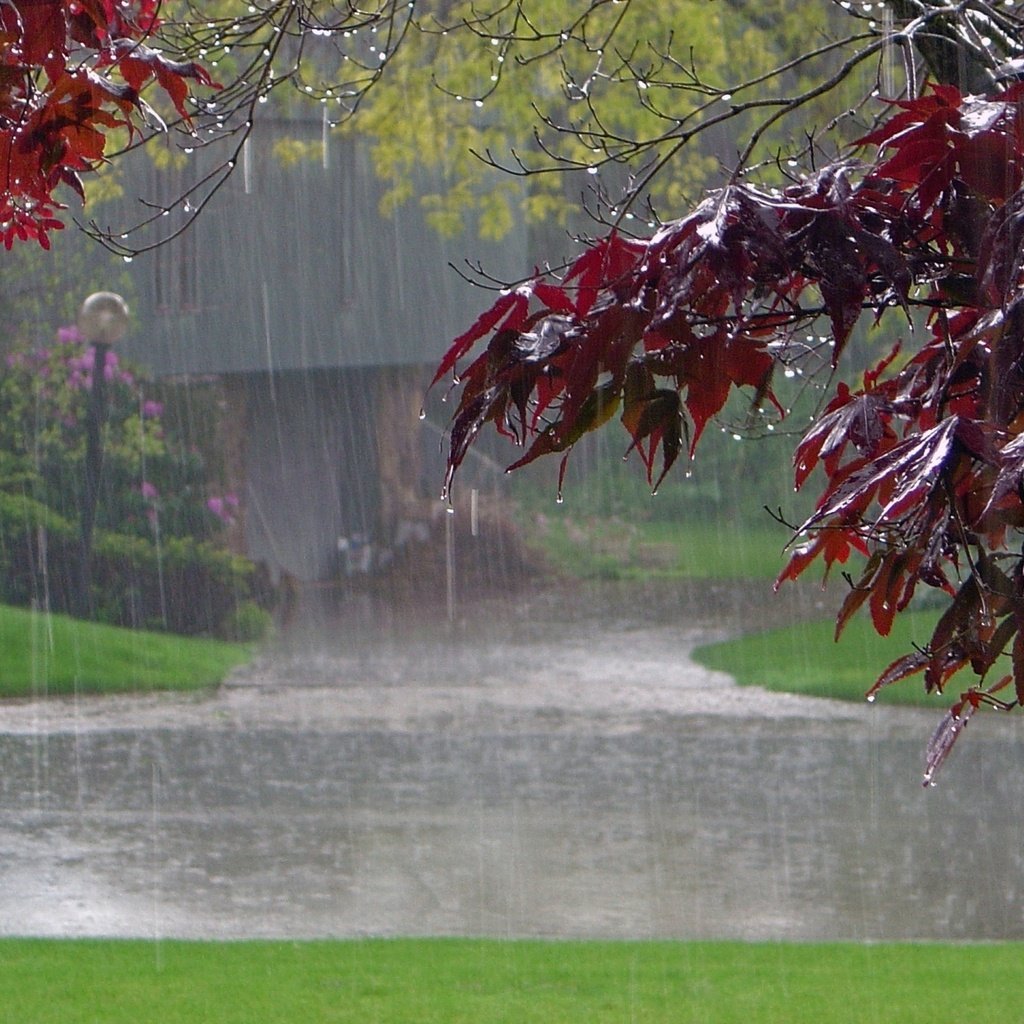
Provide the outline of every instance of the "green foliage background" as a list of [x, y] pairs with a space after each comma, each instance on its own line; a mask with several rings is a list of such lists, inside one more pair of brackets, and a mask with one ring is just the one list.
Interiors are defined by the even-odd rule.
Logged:
[[[501, 239], [517, 224], [579, 226], [581, 201], [597, 180], [585, 174], [540, 173], [525, 178], [499, 173], [480, 157], [490, 154], [499, 164], [515, 167], [517, 153], [530, 168], [552, 167], [544, 151], [582, 169], [599, 164], [607, 153], [630, 159], [632, 139], [652, 144], [639, 162], [658, 160], [674, 148], [671, 137], [658, 142], [674, 124], [714, 119], [728, 108], [732, 89], [834, 37], [841, 21], [831, 3], [791, 5], [783, 0], [674, 0], [600, 5], [585, 22], [588, 44], [554, 35], [570, 17], [564, 4], [548, 0], [528, 2], [529, 32], [515, 5], [493, 5], [498, 12], [480, 21], [478, 5], [463, 1], [445, 5], [445, 27], [407, 34], [400, 51], [344, 129], [371, 140], [376, 171], [388, 185], [385, 207], [418, 197], [432, 225], [448, 236], [473, 227], [483, 238]], [[678, 216], [734, 162], [757, 118], [753, 112], [710, 132], [669, 162], [647, 190], [651, 204], [666, 219]], [[855, 79], [826, 104], [808, 106], [799, 130], [825, 125], [839, 104], [865, 87]], [[827, 66], [831, 56], [764, 86], [768, 94], [782, 94]], [[613, 198], [639, 163], [632, 166], [604, 165], [599, 178]], [[768, 159], [803, 141], [777, 132], [767, 137], [756, 158]], [[423, 167], [440, 173], [440, 185], [420, 195]]]
[[[167, 427], [162, 404], [149, 397], [153, 392], [136, 370], [108, 354], [107, 406], [102, 434], [104, 452], [92, 560], [92, 605], [101, 621], [191, 633], [209, 632], [234, 619], [236, 607], [252, 598], [256, 572], [250, 562], [223, 549], [224, 522], [207, 504], [211, 494], [206, 466], [197, 448]], [[0, 367], [0, 600], [63, 612], [79, 606], [77, 563], [81, 551], [80, 524], [85, 469], [87, 408], [92, 391], [92, 348], [69, 336], [47, 348], [16, 348]]]

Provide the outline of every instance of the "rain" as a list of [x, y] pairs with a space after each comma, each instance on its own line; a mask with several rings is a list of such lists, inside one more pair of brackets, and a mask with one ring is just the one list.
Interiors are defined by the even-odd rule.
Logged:
[[[775, 352], [777, 401], [734, 399], [713, 415], [692, 460], [686, 457], [694, 418], [685, 421], [679, 462], [662, 482], [617, 420], [509, 474], [508, 467], [525, 456], [517, 424], [476, 423], [450, 488], [448, 460], [466, 358], [431, 385], [450, 344], [501, 296], [578, 256], [581, 240], [639, 219], [661, 240], [677, 228], [655, 208], [666, 196], [623, 207], [620, 195], [633, 181], [606, 144], [585, 147], [557, 190], [547, 192], [524, 170], [534, 157], [490, 150], [489, 90], [446, 93], [487, 143], [466, 209], [451, 212], [459, 155], [388, 167], [379, 142], [359, 134], [357, 102], [315, 76], [300, 80], [307, 97], [252, 96], [258, 113], [219, 148], [188, 136], [121, 155], [87, 231], [55, 232], [56, 258], [44, 278], [33, 259], [11, 256], [7, 374], [66, 374], [69, 389], [89, 395], [73, 470], [53, 470], [52, 514], [24, 531], [26, 557], [16, 562], [14, 515], [0, 506], [0, 564], [17, 566], [31, 612], [29, 693], [0, 700], [0, 936], [172, 940], [483, 937], [497, 940], [1024, 941], [1024, 792], [1008, 767], [1023, 738], [1019, 715], [973, 705], [948, 728], [957, 745], [936, 786], [924, 786], [925, 748], [938, 720], [959, 691], [931, 704], [840, 699], [839, 684], [823, 678], [815, 696], [712, 667], [709, 652], [740, 637], [788, 635], [793, 664], [814, 659], [804, 630], [834, 620], [853, 579], [814, 570], [775, 589], [814, 496], [793, 494], [792, 451], [799, 431], [825, 407], [834, 355], [824, 314], [812, 333]], [[247, 645], [217, 685], [185, 690], [141, 683], [111, 694], [48, 691], [63, 614]], [[35, 424], [23, 455], [40, 478], [51, 472], [45, 419], [55, 399], [44, 387], [23, 407], [0, 391], [0, 421]], [[523, 362], [549, 357], [571, 329], [575, 313], [550, 315], [515, 336]], [[92, 292], [122, 296], [131, 312], [109, 339], [79, 313]], [[631, 65], [633, 91], [657, 113], [667, 72], [649, 53]], [[385, 66], [401, 58], [364, 26], [351, 46], [352, 61]], [[887, 663], [857, 636], [841, 649], [862, 669], [865, 694]], [[853, 332], [846, 357], [862, 374], [883, 350], [876, 334]], [[906, 72], [895, 44], [880, 48], [879, 80], [892, 90]], [[82, 492], [88, 526], [68, 542], [56, 523]], [[581, 85], [569, 79], [566, 103], [600, 95], [607, 57]], [[190, 538], [216, 552], [201, 577], [180, 566]], [[130, 554], [110, 553], [121, 519], [141, 538]], [[341, 44], [326, 22], [310, 29], [312, 54]], [[480, 40], [498, 55], [484, 77], [497, 88], [508, 40]], [[707, 86], [710, 117], [744, 99]], [[713, 132], [708, 163], [724, 165], [729, 143]], [[925, 598], [910, 609], [933, 623], [939, 612]], [[63, 430], [78, 431], [77, 414], [63, 409]], [[777, 183], [797, 165], [777, 156]]]

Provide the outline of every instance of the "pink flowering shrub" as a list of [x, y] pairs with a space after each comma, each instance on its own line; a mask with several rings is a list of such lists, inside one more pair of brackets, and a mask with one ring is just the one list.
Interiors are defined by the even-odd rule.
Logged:
[[[93, 586], [107, 589], [92, 602], [109, 621], [154, 625], [166, 620], [169, 606], [182, 608], [181, 632], [197, 632], [216, 627], [215, 616], [231, 614], [235, 602], [249, 596], [244, 577], [253, 568], [246, 562], [223, 564], [211, 575], [209, 552], [216, 550], [240, 509], [237, 495], [209, 492], [202, 456], [166, 424], [163, 406], [139, 371], [110, 350], [104, 364], [107, 404], [102, 435], [104, 453], [96, 512], [95, 556], [105, 565], [93, 573]], [[64, 328], [50, 347], [16, 350], [0, 368], [0, 495], [18, 496], [17, 507], [0, 503], [0, 601], [38, 600], [39, 574], [45, 570], [48, 606], [75, 607], [71, 590], [76, 576], [69, 565], [43, 564], [47, 559], [74, 562], [84, 486], [86, 423], [96, 369], [94, 348], [85, 343], [74, 328]], [[175, 579], [197, 592], [178, 595], [156, 592], [150, 574], [166, 585]], [[176, 577], [156, 562], [172, 549], [180, 565]], [[198, 591], [211, 585], [212, 575], [218, 575], [218, 599], [206, 601]]]
[[[169, 432], [163, 420], [163, 404], [147, 393], [147, 383], [137, 370], [109, 350], [105, 358], [104, 373], [108, 401], [103, 440], [104, 456], [100, 498], [97, 507], [97, 527], [150, 538], [157, 529], [163, 536], [189, 536], [212, 540], [230, 520], [238, 502], [234, 496], [215, 497], [208, 494], [202, 458]], [[95, 367], [95, 349], [83, 341], [75, 327], [60, 329], [55, 343], [48, 347], [19, 350], [8, 356], [0, 375], [0, 445], [18, 464], [34, 498], [74, 519], [81, 494], [85, 447], [85, 422]]]
[[235, 521], [235, 514], [239, 507], [239, 500], [236, 494], [230, 493], [221, 496], [214, 496], [209, 498], [206, 503], [207, 508], [225, 525], [232, 525]]

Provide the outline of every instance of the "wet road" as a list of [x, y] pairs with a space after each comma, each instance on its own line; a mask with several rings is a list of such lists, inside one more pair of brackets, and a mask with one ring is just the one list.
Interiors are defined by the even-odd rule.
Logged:
[[648, 595], [623, 616], [621, 594], [605, 591], [571, 611], [556, 594], [543, 615], [508, 603], [486, 607], [448, 635], [439, 622], [353, 611], [310, 624], [210, 699], [167, 697], [11, 705], [0, 709], [0, 934], [216, 937], [435, 934], [554, 936], [812, 938], [1024, 938], [1023, 788], [1014, 772], [1022, 739], [1014, 717], [977, 719], [936, 790], [920, 786], [921, 752], [936, 715], [742, 691], [696, 667], [685, 656], [695, 641], [748, 617], [726, 594]]

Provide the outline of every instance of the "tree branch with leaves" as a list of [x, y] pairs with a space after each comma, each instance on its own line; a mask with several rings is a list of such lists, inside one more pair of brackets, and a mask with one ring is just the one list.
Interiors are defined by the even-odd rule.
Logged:
[[[202, 169], [185, 193], [166, 199], [141, 196], [137, 219], [107, 225], [88, 215], [81, 222], [94, 239], [128, 257], [182, 231], [202, 212], [241, 161], [244, 144], [261, 116], [320, 111], [326, 130], [353, 130], [371, 143], [377, 173], [390, 185], [389, 202], [408, 198], [411, 178], [424, 166], [440, 171], [446, 184], [424, 199], [430, 221], [449, 234], [473, 223], [485, 236], [500, 237], [522, 218], [535, 223], [570, 220], [580, 189], [560, 182], [565, 170], [578, 170], [593, 185], [599, 167], [642, 162], [651, 149], [722, 99], [728, 68], [736, 62], [762, 73], [796, 58], [806, 22], [783, 1], [709, 3], [680, 0], [654, 6], [634, 0], [592, 0], [569, 7], [554, 0], [415, 0], [381, 0], [364, 6], [305, 0], [179, 0], [81, 3], [76, 0], [12, 0], [6, 10], [0, 57], [8, 69], [8, 127], [19, 136], [18, 159], [7, 178], [16, 210], [27, 236], [33, 219], [54, 230], [62, 185], [86, 198], [91, 172], [116, 162], [124, 152], [159, 141], [180, 159], [203, 149]], [[652, 202], [675, 204], [712, 181], [723, 154], [710, 145], [653, 177]], [[737, 8], [760, 12], [766, 24], [729, 34], [729, 23]], [[496, 176], [488, 161], [534, 174], [528, 190]], [[21, 132], [17, 126], [32, 116], [49, 126], [44, 134]], [[189, 214], [172, 222], [159, 220], [171, 206]], [[699, 75], [692, 55], [701, 53]]]
[[[445, 490], [480, 431], [490, 425], [525, 449], [510, 470], [555, 453], [565, 462], [579, 438], [617, 417], [654, 488], [684, 454], [692, 456], [706, 427], [739, 388], [749, 393], [752, 414], [773, 423], [788, 413], [775, 396], [775, 375], [808, 352], [808, 337], [828, 346], [832, 396], [795, 448], [795, 486], [821, 481], [815, 511], [796, 528], [790, 558], [776, 585], [796, 578], [815, 562], [828, 571], [861, 559], [836, 618], [836, 634], [864, 606], [882, 636], [923, 587], [944, 595], [945, 608], [928, 643], [891, 664], [868, 693], [922, 673], [926, 691], [940, 693], [964, 674], [968, 679], [928, 746], [925, 780], [931, 782], [972, 712], [985, 705], [1008, 710], [1024, 700], [1024, 86], [1016, 82], [1023, 24], [1014, 9], [982, 3], [918, 2], [852, 7], [856, 29], [827, 50], [840, 60], [821, 82], [765, 100], [762, 80], [731, 88], [728, 111], [708, 107], [647, 145], [655, 155], [648, 174], [616, 205], [608, 234], [582, 242], [582, 252], [562, 273], [544, 272], [503, 289], [491, 307], [449, 348], [434, 383], [453, 375], [457, 397]], [[681, 218], [657, 223], [649, 236], [629, 234], [623, 212], [642, 200], [653, 176], [664, 172], [708, 126], [724, 122], [745, 107], [765, 110], [726, 180]], [[876, 84], [847, 116], [865, 127], [853, 144], [830, 154], [825, 134], [805, 130], [798, 161], [758, 162], [757, 144], [766, 129], [797, 120], [808, 102], [830, 96], [867, 67]], [[877, 365], [847, 381], [842, 356], [853, 331], [864, 323], [894, 343]], [[904, 74], [901, 96], [878, 94], [897, 54]], [[889, 13], [877, 22], [863, 16], [870, 6]], [[952, 66], [955, 83], [934, 78]], [[982, 82], [983, 94], [960, 88]]]
[[84, 197], [83, 176], [104, 160], [110, 138], [123, 131], [132, 140], [162, 121], [141, 93], [153, 84], [184, 124], [190, 121], [186, 104], [190, 82], [211, 86], [208, 72], [194, 61], [175, 61], [148, 44], [160, 29], [157, 0], [125, 4], [55, 0], [11, 0], [0, 7], [0, 236], [8, 250], [16, 240], [34, 240], [48, 248], [50, 232], [63, 226], [56, 214], [62, 205], [54, 193], [63, 185]]

